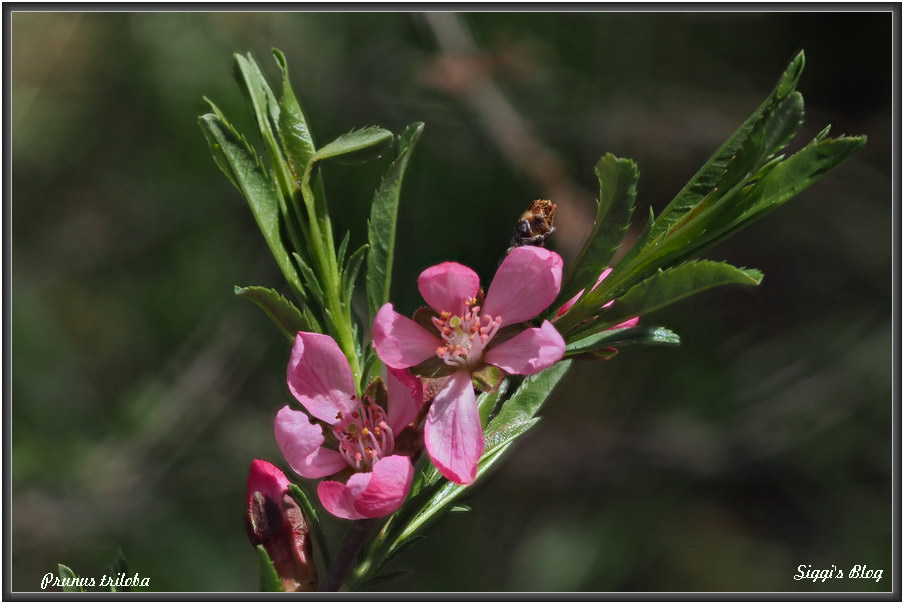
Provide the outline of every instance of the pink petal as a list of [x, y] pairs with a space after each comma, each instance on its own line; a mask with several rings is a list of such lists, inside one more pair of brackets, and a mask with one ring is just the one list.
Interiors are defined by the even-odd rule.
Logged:
[[388, 366], [393, 368], [402, 369], [417, 365], [435, 354], [436, 349], [441, 345], [440, 340], [415, 322], [395, 312], [391, 303], [386, 303], [378, 312], [374, 320], [373, 333], [373, 343], [380, 359]]
[[423, 387], [421, 381], [405, 370], [389, 368], [387, 374], [388, 408], [388, 423], [397, 437], [400, 431], [415, 419], [423, 399]]
[[287, 492], [291, 483], [282, 471], [271, 463], [261, 460], [256, 459], [251, 462], [248, 475], [247, 487], [249, 506], [253, 492], [259, 492], [267, 498], [277, 501]]
[[384, 516], [392, 513], [398, 509], [406, 498], [411, 485], [414, 469], [409, 457], [400, 455], [394, 455], [380, 459], [375, 463], [367, 486], [353, 501], [354, 509], [364, 517], [373, 518]]
[[338, 412], [349, 413], [356, 407], [353, 399], [355, 392], [354, 380], [347, 360], [336, 343], [330, 336], [314, 333], [298, 332], [291, 354], [287, 372], [287, 381], [290, 391], [312, 416], [330, 424], [335, 423]]
[[365, 517], [355, 509], [354, 503], [365, 489], [370, 481], [371, 473], [356, 473], [349, 478], [346, 484], [334, 481], [321, 481], [318, 486], [317, 493], [325, 509], [336, 517], [352, 520], [361, 519]]
[[563, 261], [559, 255], [543, 248], [532, 246], [517, 247], [503, 260], [490, 286], [481, 314], [487, 314], [493, 317], [502, 317], [502, 327], [531, 319], [548, 307], [557, 297], [561, 286]]
[[461, 371], [453, 374], [444, 388], [437, 394], [427, 415], [424, 434], [426, 448], [431, 459], [443, 476], [459, 484], [467, 484], [473, 482], [476, 476], [477, 464], [484, 449], [484, 440], [476, 400], [469, 373]]
[[485, 353], [484, 360], [488, 363], [496, 366], [508, 373], [513, 374], [531, 375], [547, 368], [559, 361], [563, 357], [565, 350], [565, 343], [562, 337], [553, 325], [548, 321], [544, 321], [541, 327], [527, 329], [516, 336], [492, 348]]
[[582, 289], [580, 291], [567, 301], [558, 309], [556, 313], [556, 317], [562, 316], [566, 312], [569, 310], [585, 291], [586, 290]]
[[439, 312], [447, 311], [454, 315], [463, 315], [466, 309], [465, 301], [475, 297], [479, 289], [480, 284], [479, 277], [473, 270], [463, 265], [453, 262], [445, 262], [423, 270], [418, 279], [418, 288], [425, 301], [435, 310]]
[[634, 317], [623, 322], [617, 325], [608, 329], [617, 329], [635, 327], [639, 322], [639, 317]]
[[347, 464], [341, 454], [336, 451], [322, 447], [324, 439], [321, 425], [311, 423], [309, 417], [304, 413], [285, 406], [277, 413], [274, 425], [274, 430], [277, 443], [284, 457], [295, 472], [304, 477], [313, 479], [331, 475], [345, 468]]
[[[558, 310], [556, 314], [557, 317], [562, 315], [569, 310], [583, 293], [586, 290], [581, 289], [576, 295], [562, 305]], [[606, 268], [600, 275], [592, 289], [594, 289], [612, 272], [613, 268]], [[603, 305], [604, 308], [613, 304], [614, 300]]]

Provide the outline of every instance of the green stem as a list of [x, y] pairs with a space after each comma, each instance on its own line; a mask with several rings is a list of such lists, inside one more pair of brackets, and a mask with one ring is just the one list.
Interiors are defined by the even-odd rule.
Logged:
[[354, 339], [350, 309], [344, 307], [341, 301], [341, 282], [329, 217], [325, 208], [317, 208], [317, 201], [310, 186], [312, 163], [303, 176], [301, 183], [301, 190], [309, 218], [311, 236], [309, 240], [326, 299], [327, 310], [333, 318], [333, 331], [340, 348], [348, 359], [356, 384], [360, 384], [361, 370]]

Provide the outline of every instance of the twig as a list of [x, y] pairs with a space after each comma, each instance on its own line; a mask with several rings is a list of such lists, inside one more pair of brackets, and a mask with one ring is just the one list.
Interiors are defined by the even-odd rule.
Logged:
[[360, 553], [377, 522], [377, 519], [361, 519], [353, 523], [334, 558], [326, 577], [320, 586], [319, 591], [324, 592], [335, 592], [341, 588], [347, 576], [352, 569]]
[[473, 109], [489, 137], [500, 150], [503, 156], [515, 170], [533, 181], [543, 193], [559, 205], [560, 209], [557, 219], [558, 236], [554, 243], [567, 256], [575, 256], [590, 230], [595, 215], [593, 197], [569, 177], [567, 170], [558, 155], [536, 135], [532, 126], [495, 82], [488, 70], [480, 69], [479, 62], [467, 61], [480, 56], [481, 52], [459, 15], [453, 13], [429, 12], [423, 14], [424, 20], [434, 36], [440, 53], [440, 60], [458, 61], [464, 65], [474, 65], [474, 71], [457, 86], [447, 86], [447, 91], [458, 96]]

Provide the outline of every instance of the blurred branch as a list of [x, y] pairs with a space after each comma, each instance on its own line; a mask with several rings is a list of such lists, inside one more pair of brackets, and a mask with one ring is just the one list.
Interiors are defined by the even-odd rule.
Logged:
[[441, 54], [433, 64], [434, 85], [459, 98], [472, 108], [491, 139], [514, 170], [532, 180], [541, 191], [540, 196], [553, 200], [559, 207], [556, 221], [558, 232], [553, 241], [569, 257], [575, 257], [594, 220], [594, 197], [572, 181], [560, 158], [534, 133], [532, 127], [494, 81], [470, 33], [461, 21], [461, 16], [454, 13], [428, 12], [422, 15], [435, 38]]

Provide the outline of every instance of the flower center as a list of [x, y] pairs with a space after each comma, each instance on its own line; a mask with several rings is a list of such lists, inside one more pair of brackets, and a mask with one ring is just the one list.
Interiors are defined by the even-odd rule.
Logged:
[[481, 306], [477, 306], [476, 297], [466, 301], [468, 308], [464, 315], [453, 315], [448, 312], [442, 312], [439, 317], [435, 317], [431, 320], [440, 332], [444, 344], [436, 349], [436, 355], [446, 363], [458, 367], [464, 367], [470, 365], [476, 365], [486, 344], [497, 332], [501, 323], [501, 317], [494, 318], [489, 315], [480, 315]]
[[357, 471], [370, 471], [375, 463], [383, 457], [392, 453], [395, 443], [393, 431], [386, 421], [386, 414], [382, 407], [374, 403], [369, 397], [365, 396], [355, 411], [347, 415], [341, 412], [337, 414], [337, 422], [333, 427], [333, 433], [339, 444], [339, 451], [350, 466]]

